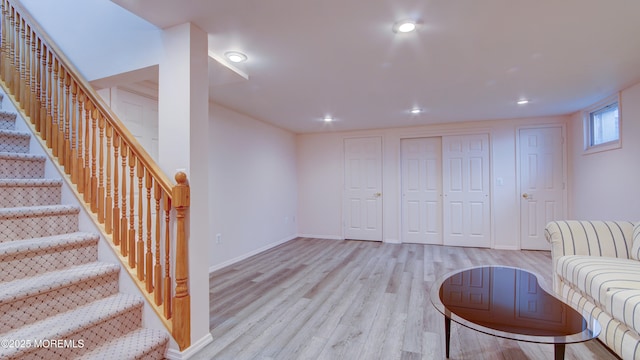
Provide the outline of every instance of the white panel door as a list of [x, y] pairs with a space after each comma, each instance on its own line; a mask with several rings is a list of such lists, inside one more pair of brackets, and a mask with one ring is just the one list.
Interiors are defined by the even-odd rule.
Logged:
[[489, 170], [489, 140], [487, 134], [448, 136], [443, 137], [443, 239], [445, 245], [479, 247], [490, 247], [491, 238], [490, 233], [490, 192], [489, 187], [490, 181]]
[[121, 89], [117, 89], [115, 100], [115, 105], [114, 110], [118, 116], [129, 130], [156, 162], [158, 159], [158, 101]]
[[[153, 160], [158, 161], [158, 101], [120, 88], [111, 88], [111, 94], [110, 105], [116, 114], [122, 121], [127, 128], [149, 154]], [[133, 192], [134, 196], [135, 207], [137, 208], [139, 200], [139, 191], [136, 180], [132, 191], [129, 182], [126, 186], [127, 196]], [[151, 212], [153, 216], [152, 219], [154, 226], [152, 231], [155, 233], [155, 207], [152, 206]], [[142, 200], [143, 208], [146, 210], [147, 205], [145, 200]], [[114, 164], [120, 164], [121, 159], [116, 161], [114, 159]], [[137, 215], [134, 219], [134, 224], [138, 223]], [[143, 190], [143, 197], [146, 196], [146, 190]], [[128, 166], [126, 170], [128, 175], [129, 170]]]
[[429, 138], [407, 139], [401, 140], [402, 174], [402, 242], [409, 243], [436, 244], [442, 244], [442, 144], [440, 136]]
[[345, 177], [344, 181], [345, 187], [344, 210], [345, 238], [349, 239], [382, 241], [382, 142], [380, 137], [344, 139], [345, 151]]
[[519, 129], [520, 172], [519, 174], [521, 195], [520, 200], [521, 249], [548, 250], [550, 247], [544, 236], [544, 228], [549, 221], [565, 218], [565, 188], [563, 152], [563, 139], [561, 127], [542, 127], [544, 128]]

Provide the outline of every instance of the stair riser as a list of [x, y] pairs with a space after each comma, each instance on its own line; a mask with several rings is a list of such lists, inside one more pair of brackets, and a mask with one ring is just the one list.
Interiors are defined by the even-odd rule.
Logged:
[[74, 348], [48, 348], [28, 349], [11, 355], [6, 359], [18, 359], [22, 360], [27, 359], [39, 360], [44, 359], [68, 359], [80, 356], [85, 353], [94, 349], [106, 340], [118, 334], [125, 334], [141, 326], [142, 310], [142, 305], [141, 305], [123, 312], [117, 316], [114, 316], [100, 323], [78, 331], [72, 334], [61, 334], [59, 338], [68, 341], [74, 341], [78, 345], [82, 339], [83, 346]]
[[112, 272], [107, 274], [29, 297], [15, 300], [11, 302], [0, 305], [0, 323], [7, 324], [9, 331], [20, 327], [89, 303], [97, 299], [106, 297], [118, 293], [118, 272]]
[[164, 356], [169, 339], [167, 335], [157, 330], [143, 329], [138, 329], [121, 337], [106, 342], [94, 350], [75, 360], [101, 360], [124, 359], [157, 360], [165, 360]]
[[15, 121], [8, 120], [4, 119], [0, 119], [0, 129], [7, 130], [14, 130], [15, 128]]
[[153, 348], [148, 352], [141, 356], [137, 357], [136, 356], [136, 360], [162, 360], [166, 358], [165, 355], [167, 343], [156, 346], [156, 347]]
[[74, 232], [78, 231], [78, 213], [70, 214], [38, 216], [19, 218], [14, 218], [0, 219], [0, 242], [4, 242], [32, 238], [57, 235]]
[[44, 178], [44, 172], [45, 160], [19, 159], [4, 159], [0, 161], [0, 178], [15, 179], [27, 179]]
[[52, 185], [50, 186], [25, 186], [21, 187], [17, 186], [0, 186], [0, 207], [40, 206], [60, 204], [61, 198], [61, 185]]
[[0, 134], [0, 152], [29, 153], [29, 145], [30, 141], [29, 137], [17, 136], [13, 136], [5, 134]]
[[98, 260], [97, 240], [91, 242], [64, 246], [48, 249], [40, 249], [28, 252], [8, 255], [4, 257], [0, 257], [0, 273], [9, 281], [20, 279], [45, 273], [45, 272], [63, 269], [71, 266], [84, 264], [96, 261]]
[[13, 113], [0, 112], [0, 129], [9, 130], [15, 130], [15, 124], [17, 114]]

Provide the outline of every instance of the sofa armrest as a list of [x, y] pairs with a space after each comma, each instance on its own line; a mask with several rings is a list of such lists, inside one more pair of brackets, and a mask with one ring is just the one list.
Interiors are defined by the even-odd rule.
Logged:
[[573, 220], [569, 221], [553, 221], [547, 224], [545, 231], [545, 238], [551, 243], [552, 258], [554, 261], [554, 268], [556, 259], [562, 256], [569, 255], [584, 255], [622, 258], [626, 259], [630, 258], [630, 254], [633, 243], [633, 233], [634, 223], [627, 221], [580, 221]]

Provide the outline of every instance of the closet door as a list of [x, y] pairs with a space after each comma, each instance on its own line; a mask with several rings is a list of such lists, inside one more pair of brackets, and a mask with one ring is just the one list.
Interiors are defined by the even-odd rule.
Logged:
[[521, 248], [533, 250], [549, 250], [550, 247], [544, 236], [544, 228], [549, 221], [565, 218], [565, 198], [566, 192], [564, 170], [563, 128], [550, 126], [546, 127], [519, 129], [519, 148], [520, 158], [519, 175], [521, 195], [520, 200], [520, 208]]
[[405, 139], [401, 140], [402, 173], [402, 242], [409, 243], [434, 244], [442, 244], [442, 146], [440, 137], [431, 137], [427, 138]]
[[359, 240], [382, 241], [382, 139], [378, 137], [368, 137], [366, 138], [353, 138], [344, 140], [345, 150], [345, 157], [344, 222], [345, 226], [344, 233], [346, 239]]
[[453, 246], [490, 247], [491, 243], [490, 230], [490, 205], [489, 148], [489, 139], [487, 134], [443, 136], [443, 222], [444, 244]]

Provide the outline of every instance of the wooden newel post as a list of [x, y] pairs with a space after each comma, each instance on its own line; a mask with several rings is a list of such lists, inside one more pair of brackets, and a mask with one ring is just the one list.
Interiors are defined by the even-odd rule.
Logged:
[[172, 200], [176, 213], [177, 230], [176, 249], [176, 258], [175, 273], [176, 285], [174, 303], [174, 310], [172, 326], [173, 336], [182, 351], [190, 346], [190, 297], [188, 285], [188, 250], [185, 223], [185, 214], [190, 205], [190, 189], [187, 183], [187, 175], [183, 172], [178, 172], [175, 176], [177, 185], [173, 187], [172, 194]]

